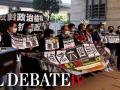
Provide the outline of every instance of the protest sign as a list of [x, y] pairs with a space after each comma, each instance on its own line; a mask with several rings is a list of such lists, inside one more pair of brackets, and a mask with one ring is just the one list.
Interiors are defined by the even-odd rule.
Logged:
[[45, 38], [45, 49], [48, 50], [52, 50], [59, 49], [59, 44], [58, 37], [53, 37], [49, 38]]
[[63, 41], [64, 45], [64, 49], [71, 48], [75, 47], [75, 43], [73, 38], [67, 38], [69, 39], [64, 39]]
[[49, 52], [44, 52], [44, 56], [51, 62], [54, 64], [57, 64], [58, 66], [59, 63], [56, 58], [55, 55], [55, 51], [47, 51]]
[[107, 36], [102, 36], [101, 38], [101, 42], [106, 43], [120, 43], [120, 36], [116, 35], [111, 35], [113, 36], [109, 35], [105, 35]]
[[65, 52], [67, 51], [65, 50], [60, 50], [56, 52], [56, 56], [58, 60], [61, 64], [68, 63], [69, 63], [68, 57], [67, 59]]

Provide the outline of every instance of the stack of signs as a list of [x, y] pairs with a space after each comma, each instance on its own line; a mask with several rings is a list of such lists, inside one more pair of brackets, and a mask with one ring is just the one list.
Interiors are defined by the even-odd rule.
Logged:
[[115, 35], [113, 36], [105, 35], [107, 36], [102, 36], [101, 38], [101, 42], [106, 43], [120, 43], [120, 36]]
[[46, 38], [45, 41], [45, 46], [46, 50], [52, 50], [59, 49], [59, 42], [57, 37], [52, 37], [50, 38]]
[[15, 36], [16, 35], [11, 35], [12, 39], [11, 37], [12, 45], [12, 47], [15, 48], [20, 49], [24, 49], [28, 48], [35, 47], [39, 46], [38, 41], [36, 35], [23, 35], [25, 36], [21, 35]]
[[55, 55], [55, 51], [47, 51], [49, 52], [44, 52], [44, 56], [49, 60], [48, 62], [49, 64], [49, 61], [54, 64], [57, 64], [58, 66], [59, 63], [56, 58]]
[[75, 43], [73, 38], [67, 38], [69, 39], [64, 39], [63, 41], [64, 45], [64, 49], [72, 48], [75, 47]]

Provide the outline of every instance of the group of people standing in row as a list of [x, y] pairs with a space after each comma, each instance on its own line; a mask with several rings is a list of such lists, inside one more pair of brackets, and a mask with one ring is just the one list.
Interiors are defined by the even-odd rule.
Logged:
[[[75, 42], [76, 46], [80, 44], [89, 43], [94, 43], [96, 45], [102, 45], [101, 38], [102, 35], [120, 35], [120, 26], [115, 30], [116, 29], [112, 26], [109, 26], [107, 30], [105, 28], [104, 24], [100, 24], [95, 28], [90, 24], [87, 25], [83, 24], [84, 23], [78, 25], [78, 28], [76, 28], [76, 26], [74, 24], [70, 23], [71, 24], [66, 24], [60, 28], [62, 29], [60, 30], [59, 31], [59, 35], [56, 36], [59, 38], [59, 49], [64, 49], [64, 45], [63, 40], [69, 38], [73, 38]], [[53, 30], [48, 28], [42, 32], [40, 32], [38, 37], [39, 47], [35, 48], [25, 49], [27, 50], [21, 51], [26, 53], [22, 54], [22, 58], [21, 63], [22, 61], [23, 72], [28, 73], [39, 72], [43, 72], [42, 70], [38, 70], [39, 68], [38, 62], [39, 64], [39, 62], [27, 57], [28, 53], [28, 52], [32, 52], [34, 50], [45, 51], [45, 38], [54, 37], [55, 35]], [[16, 22], [12, 21], [10, 21], [6, 27], [5, 25], [5, 30], [3, 34], [2, 35], [2, 46], [5, 47], [12, 47], [11, 38], [11, 34], [16, 34], [17, 30], [17, 27]], [[113, 44], [107, 43], [109, 44], [105, 44], [111, 51], [113, 54], [113, 51], [116, 51], [116, 55], [118, 56], [117, 61], [117, 68], [119, 72], [120, 70], [120, 44]], [[32, 25], [29, 23], [25, 23], [23, 29], [23, 31], [21, 33], [24, 35], [28, 35], [32, 34]], [[34, 69], [33, 67], [34, 64]]]
[[[108, 26], [107, 30], [106, 28], [105, 30], [105, 26], [104, 24], [100, 24], [96, 26], [98, 27], [94, 28], [93, 25], [89, 24], [87, 25], [83, 24], [79, 24], [77, 29], [74, 24], [68, 24], [70, 25], [65, 25], [61, 28], [61, 32], [59, 36], [58, 34], [60, 46], [60, 49], [64, 48], [63, 47], [63, 39], [66, 38], [70, 38], [70, 37], [74, 39], [76, 45], [80, 44], [89, 43], [94, 43], [96, 45], [103, 45], [103, 41], [102, 43], [101, 40], [102, 36], [108, 35], [111, 36], [117, 35], [118, 37], [120, 34], [120, 26], [118, 26], [116, 30], [114, 27], [115, 26]], [[117, 58], [117, 68], [119, 72], [120, 70], [120, 43], [115, 43], [117, 44], [111, 43], [107, 43], [105, 44], [104, 44], [106, 47], [110, 49], [112, 56], [115, 56], [116, 54]], [[114, 63], [115, 65], [115, 60], [112, 60], [112, 64]], [[115, 57], [112, 58], [115, 59]]]

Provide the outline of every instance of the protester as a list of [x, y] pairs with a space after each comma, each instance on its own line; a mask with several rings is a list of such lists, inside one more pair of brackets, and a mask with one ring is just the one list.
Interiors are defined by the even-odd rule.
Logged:
[[85, 43], [87, 40], [86, 34], [85, 25], [83, 24], [79, 24], [78, 28], [78, 32], [75, 33], [74, 36], [75, 41], [76, 45]]
[[17, 31], [17, 26], [15, 21], [10, 21], [10, 23], [9, 21], [5, 31], [2, 36], [2, 40], [1, 40], [3, 48], [4, 47], [12, 47], [11, 38], [12, 38], [11, 35], [15, 34]]
[[92, 34], [91, 32], [92, 39], [94, 44], [97, 45], [101, 43], [101, 37], [104, 31], [104, 26], [100, 24], [99, 24], [95, 30], [94, 29]]
[[68, 26], [69, 25], [65, 25], [61, 27], [61, 33], [62, 34], [58, 35], [59, 41], [59, 49], [63, 49], [64, 47], [63, 41], [64, 39], [73, 38], [70, 30]]
[[71, 22], [68, 26], [70, 30], [70, 31], [74, 33], [76, 30], [75, 24], [72, 23]]
[[[116, 46], [116, 50], [117, 62], [117, 70], [120, 71], [120, 43], [117, 43]], [[116, 35], [119, 35], [120, 37], [120, 26], [117, 27]]]
[[115, 35], [115, 33], [114, 26], [108, 26], [108, 30], [107, 35]]
[[[32, 73], [38, 73], [38, 75], [41, 71], [42, 73], [42, 69], [40, 68], [38, 60], [35, 59], [28, 56], [33, 52], [34, 52], [34, 50], [31, 46], [31, 48], [27, 48], [27, 49], [21, 51], [22, 56], [21, 60], [22, 68], [22, 73], [29, 73], [27, 74]], [[32, 31], [33, 31], [32, 28], [31, 23], [27, 23], [29, 22], [25, 23], [23, 29], [22, 34], [25, 35], [31, 35]], [[24, 86], [23, 85], [23, 90], [26, 90], [28, 88]], [[26, 81], [31, 82], [31, 78], [27, 78], [29, 79]]]
[[38, 46], [39, 51], [40, 51], [44, 52], [45, 50], [45, 38], [50, 38], [54, 33], [55, 32], [51, 29], [46, 29], [43, 34], [42, 38], [38, 41], [39, 43], [39, 48]]
[[[115, 53], [115, 44], [113, 43], [108, 43], [107, 42], [106, 47], [110, 49], [111, 53], [110, 64], [113, 65], [115, 64], [115, 61], [113, 60]], [[115, 31], [113, 26], [108, 26], [108, 31], [106, 35], [113, 36], [115, 35]]]
[[120, 35], [120, 26], [118, 26], [116, 32], [114, 32], [118, 35]]
[[87, 35], [88, 43], [93, 43], [92, 35], [93, 31], [94, 30], [92, 25], [90, 24], [89, 23], [86, 27], [86, 31]]

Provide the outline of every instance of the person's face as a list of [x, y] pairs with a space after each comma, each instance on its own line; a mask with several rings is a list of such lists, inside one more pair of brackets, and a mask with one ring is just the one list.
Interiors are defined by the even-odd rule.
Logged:
[[112, 27], [110, 27], [109, 30], [114, 30], [114, 28]]
[[17, 26], [14, 22], [13, 26], [9, 27], [9, 31], [12, 33], [16, 33], [17, 31]]
[[63, 32], [65, 34], [67, 33], [65, 32], [70, 32], [68, 25], [65, 25]]
[[119, 32], [120, 31], [120, 27], [118, 27]]
[[93, 27], [94, 26], [90, 25], [89, 29], [93, 29]]
[[82, 30], [85, 30], [85, 25], [82, 25]]
[[27, 28], [27, 32], [30, 33], [33, 31], [32, 28], [32, 26], [30, 24]]
[[100, 29], [104, 29], [104, 25], [102, 25], [101, 24]]

